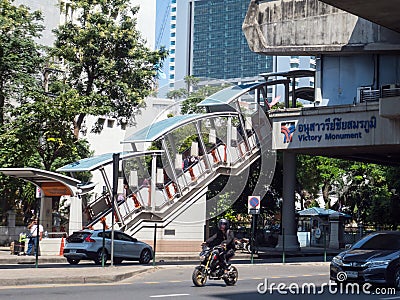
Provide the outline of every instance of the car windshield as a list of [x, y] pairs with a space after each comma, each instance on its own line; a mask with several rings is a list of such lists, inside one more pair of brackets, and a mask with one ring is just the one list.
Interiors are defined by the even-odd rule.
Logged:
[[400, 235], [394, 234], [378, 234], [371, 237], [368, 237], [361, 240], [356, 243], [352, 248], [352, 249], [375, 250], [400, 250]]
[[67, 238], [67, 241], [70, 242], [74, 242], [76, 243], [83, 242], [87, 236], [91, 234], [90, 232], [74, 232], [72, 235]]
[[[104, 235], [106, 239], [111, 239], [111, 232], [105, 232]], [[98, 235], [98, 237], [103, 237], [103, 232], [99, 232]]]

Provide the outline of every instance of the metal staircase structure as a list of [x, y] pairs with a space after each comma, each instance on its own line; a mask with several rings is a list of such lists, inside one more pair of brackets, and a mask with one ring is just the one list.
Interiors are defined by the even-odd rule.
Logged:
[[[125, 188], [114, 201], [115, 206], [114, 226], [133, 236], [143, 228], [153, 226], [156, 222], [161, 229], [166, 226], [205, 195], [208, 186], [221, 175], [237, 176], [250, 167], [257, 159], [271, 151], [269, 146], [271, 127], [264, 111], [269, 106], [265, 102], [266, 88], [271, 83], [265, 82], [247, 85], [230, 87], [209, 97], [198, 105], [206, 106], [207, 113], [201, 114], [180, 115], [156, 122], [126, 138], [123, 143], [131, 146], [132, 151], [121, 153], [121, 161], [124, 177]], [[100, 228], [100, 220], [105, 217], [107, 225], [111, 226], [112, 214], [112, 190], [104, 167], [112, 163], [111, 154], [106, 154], [99, 158], [88, 158], [57, 170], [65, 172], [92, 171], [98, 169], [102, 172], [107, 190], [85, 208], [88, 221], [85, 225], [89, 227]], [[151, 145], [158, 150], [137, 151], [143, 144], [145, 150]]]

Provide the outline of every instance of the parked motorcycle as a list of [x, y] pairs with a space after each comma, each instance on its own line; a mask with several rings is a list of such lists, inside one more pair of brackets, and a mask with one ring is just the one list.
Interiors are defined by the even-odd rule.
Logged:
[[228, 270], [227, 276], [223, 276], [224, 274], [224, 269], [220, 265], [219, 256], [221, 251], [223, 250], [221, 246], [217, 246], [213, 248], [209, 248], [208, 246], [204, 245], [199, 255], [200, 259], [200, 265], [196, 267], [192, 275], [192, 280], [195, 286], [201, 287], [205, 285], [208, 278], [214, 280], [218, 280], [223, 279], [228, 287], [229, 286], [235, 285], [238, 279], [238, 272], [236, 267], [229, 265]]
[[239, 239], [235, 239], [234, 244], [235, 242], [235, 249], [237, 250], [241, 250], [243, 252], [249, 252], [250, 254], [250, 240], [246, 238], [243, 238]]

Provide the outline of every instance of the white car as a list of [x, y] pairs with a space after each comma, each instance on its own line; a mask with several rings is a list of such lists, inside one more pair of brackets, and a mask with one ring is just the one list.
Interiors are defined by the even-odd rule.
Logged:
[[[111, 230], [104, 231], [105, 241], [103, 252], [103, 230], [83, 230], [75, 232], [65, 240], [67, 241], [64, 250], [64, 256], [70, 264], [77, 264], [82, 260], [92, 260], [97, 264], [102, 264], [102, 260], [106, 261], [111, 258]], [[142, 264], [148, 264], [153, 257], [153, 251], [151, 246], [132, 237], [120, 231], [114, 231], [114, 261], [116, 264], [120, 263], [124, 260], [129, 260], [138, 261]]]

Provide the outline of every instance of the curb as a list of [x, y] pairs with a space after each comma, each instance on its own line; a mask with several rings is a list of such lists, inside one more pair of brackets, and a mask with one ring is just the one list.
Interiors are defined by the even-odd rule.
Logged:
[[148, 272], [154, 268], [149, 268], [147, 269], [143, 269], [121, 273], [119, 274], [95, 276], [75, 276], [53, 277], [35, 277], [27, 279], [27, 278], [1, 279], [0, 285], [1, 287], [14, 286], [38, 285], [45, 284], [87, 284], [92, 283], [96, 284], [117, 282], [134, 276], [143, 273]]
[[[200, 256], [191, 254], [189, 255], [180, 255], [172, 254], [168, 255], [162, 254], [157, 255], [156, 253], [156, 263], [161, 262], [191, 262], [189, 261], [198, 262]], [[26, 264], [35, 264], [36, 261], [34, 256], [23, 256], [12, 255], [5, 257], [0, 255], [0, 265]], [[68, 264], [66, 258], [62, 256], [45, 256], [38, 256], [38, 263], [40, 264], [63, 263]], [[234, 257], [238, 259], [243, 259], [250, 258], [250, 253], [249, 255], [245, 254], [239, 254]], [[91, 260], [87, 260], [88, 262]]]
[[[16, 257], [4, 258], [0, 258], [0, 265], [22, 264], [35, 264], [36, 261], [34, 257], [14, 256]], [[63, 257], [50, 257], [42, 256], [38, 258], [38, 262], [43, 264], [56, 263], [67, 263], [66, 259]]]

